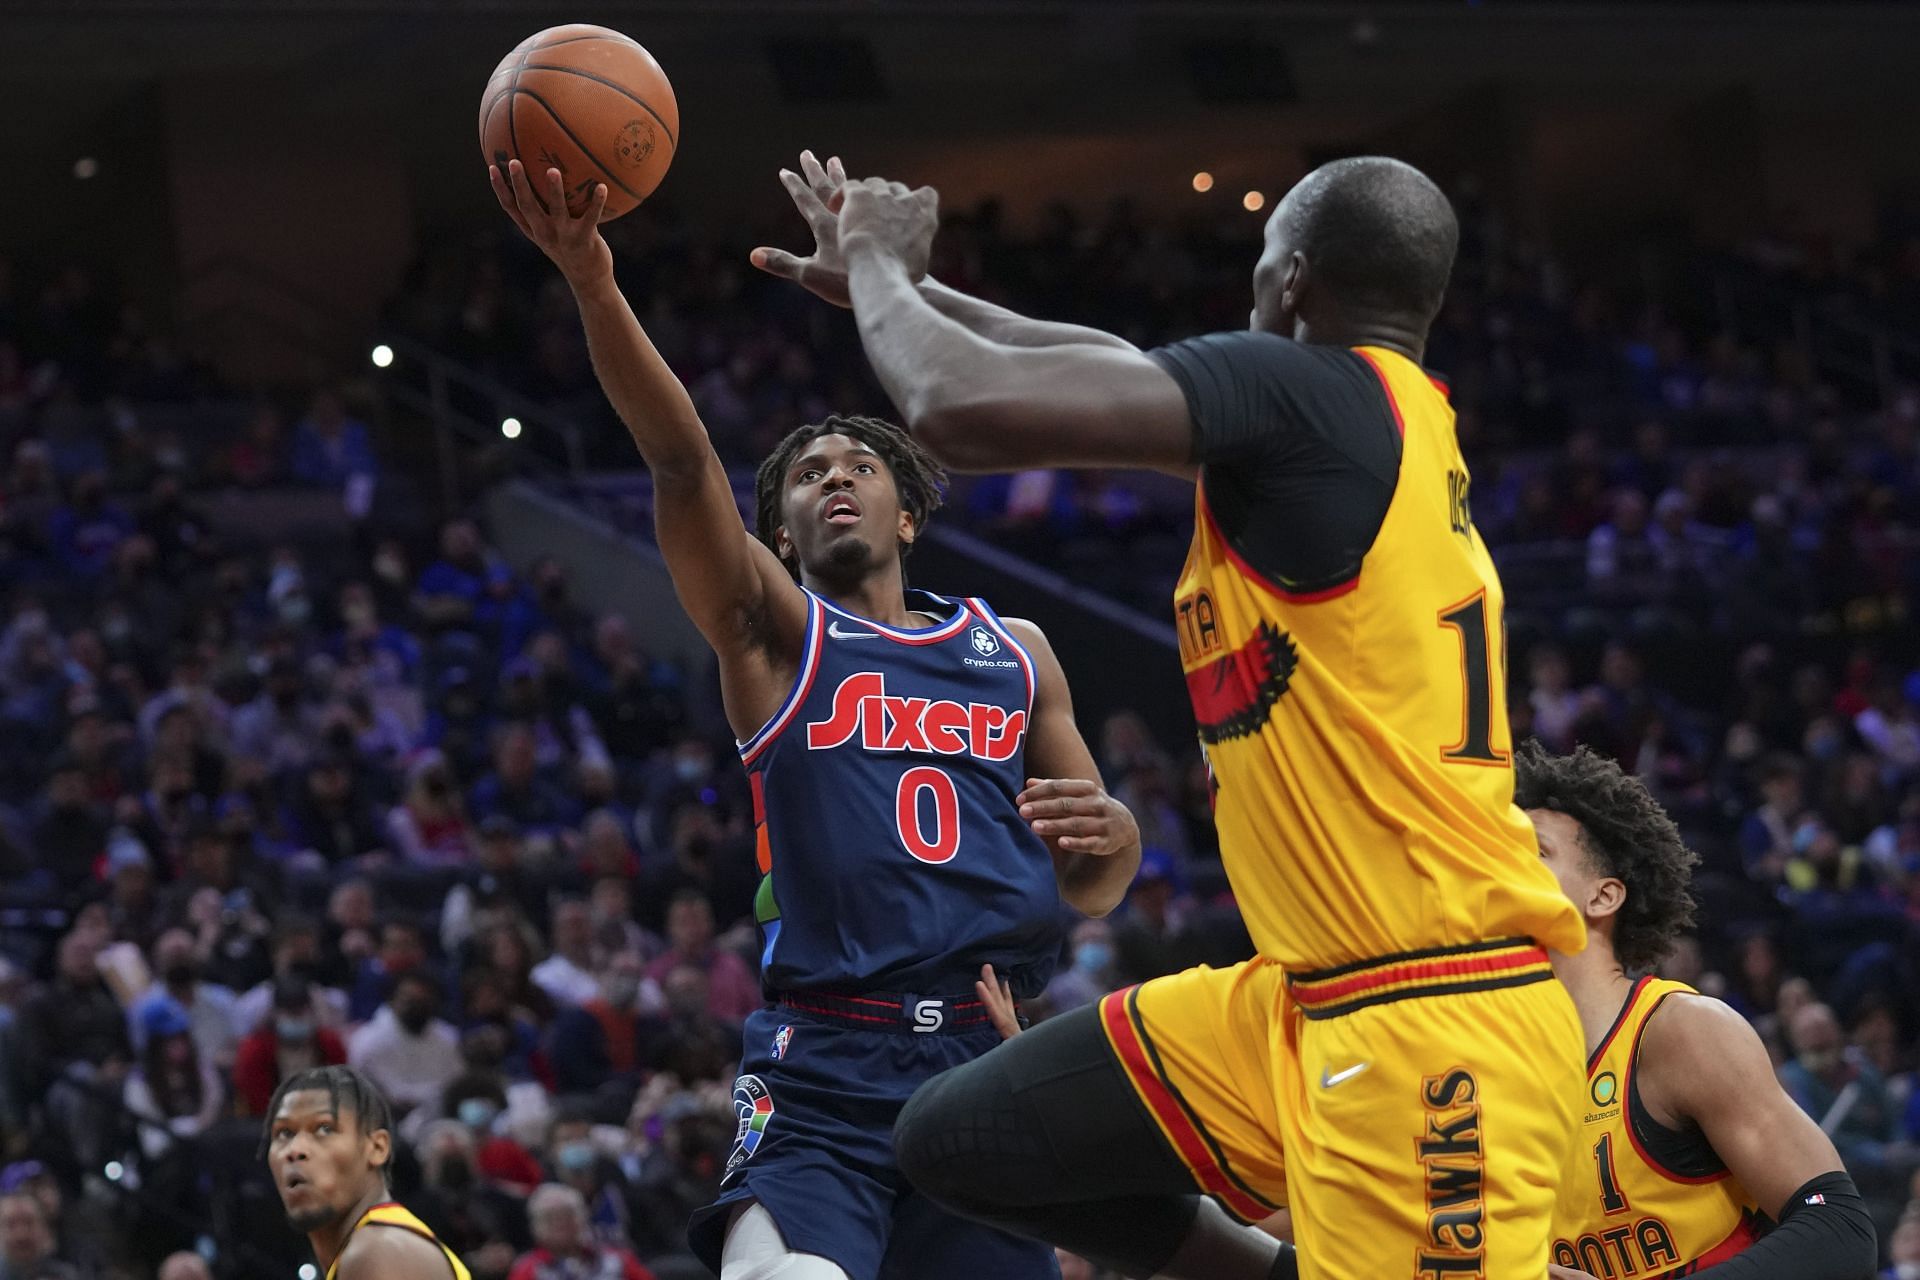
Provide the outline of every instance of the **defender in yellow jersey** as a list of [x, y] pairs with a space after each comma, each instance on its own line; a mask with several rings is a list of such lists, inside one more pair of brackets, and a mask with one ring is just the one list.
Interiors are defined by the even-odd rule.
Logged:
[[[1197, 477], [1195, 538], [1175, 603], [1183, 668], [1214, 777], [1223, 861], [1261, 957], [1248, 967], [1181, 974], [1046, 1025], [923, 1087], [895, 1128], [902, 1167], [924, 1193], [978, 1219], [1067, 1246], [1123, 1273], [1230, 1280], [1295, 1274], [1293, 1257], [1253, 1246], [1235, 1222], [1287, 1202], [1302, 1246], [1299, 1275], [1364, 1280], [1387, 1275], [1539, 1280], [1547, 1268], [1553, 1189], [1574, 1131], [1582, 1055], [1578, 1018], [1545, 953], [1579, 951], [1584, 926], [1537, 858], [1526, 819], [1513, 807], [1500, 584], [1471, 520], [1470, 481], [1444, 391], [1419, 366], [1451, 269], [1458, 228], [1444, 195], [1412, 167], [1379, 157], [1337, 161], [1311, 173], [1278, 204], [1256, 269], [1251, 331], [1208, 335], [1145, 354], [1109, 334], [1028, 320], [926, 281], [937, 197], [873, 178], [828, 193], [810, 259], [759, 253], [758, 264], [852, 305], [869, 359], [915, 435], [952, 467], [989, 471], [1041, 466], [1151, 467]], [[1027, 816], [1070, 824], [1083, 817], [1068, 800]]]
[[1869, 1280], [1878, 1258], [1871, 1221], [1829, 1138], [1783, 1093], [1757, 1034], [1730, 1008], [1677, 982], [1635, 975], [1655, 966], [1693, 916], [1689, 879], [1695, 860], [1672, 823], [1638, 780], [1585, 749], [1557, 758], [1530, 742], [1519, 751], [1517, 797], [1538, 830], [1540, 854], [1589, 925], [1589, 946], [1577, 956], [1555, 955], [1555, 970], [1576, 999], [1590, 1051], [1579, 1095], [1579, 1139], [1559, 1183], [1552, 1248], [1555, 1280], [1657, 1280], [1680, 1276], [1748, 1280]]
[[326, 1280], [448, 1280], [471, 1280], [468, 1270], [417, 1216], [391, 1200], [388, 1181], [393, 1142], [391, 1108], [376, 1086], [352, 1067], [330, 1066], [300, 1071], [283, 1082], [270, 1105], [263, 1145], [290, 1224], [308, 1236]]

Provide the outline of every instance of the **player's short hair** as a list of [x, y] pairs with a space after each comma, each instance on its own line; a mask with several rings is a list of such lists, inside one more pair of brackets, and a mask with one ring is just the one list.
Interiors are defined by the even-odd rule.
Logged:
[[[809, 443], [828, 434], [843, 434], [860, 442], [882, 458], [893, 478], [900, 505], [913, 519], [916, 532], [923, 531], [933, 512], [942, 504], [947, 475], [942, 465], [903, 429], [885, 420], [866, 416], [831, 414], [821, 421], [796, 428], [782, 439], [757, 470], [755, 484], [757, 537], [778, 555], [775, 531], [782, 523], [781, 505], [787, 471]], [[903, 567], [912, 544], [902, 540], [899, 551]], [[798, 580], [800, 566], [788, 561], [787, 570]]]
[[1288, 195], [1291, 246], [1306, 257], [1314, 277], [1349, 309], [1411, 315], [1427, 323], [1439, 312], [1458, 246], [1458, 223], [1447, 197], [1428, 177], [1408, 164], [1385, 157], [1369, 156], [1336, 160], [1314, 170]]
[[1694, 922], [1695, 902], [1689, 886], [1699, 858], [1685, 843], [1676, 825], [1638, 778], [1628, 774], [1617, 763], [1582, 746], [1569, 755], [1552, 755], [1535, 739], [1515, 750], [1515, 802], [1520, 808], [1555, 811], [1573, 819], [1580, 827], [1580, 844], [1596, 872], [1621, 880], [1627, 893], [1613, 926], [1613, 948], [1623, 967], [1632, 974], [1649, 971], [1669, 954], [1678, 935]]
[[[363, 1135], [384, 1129], [392, 1134], [394, 1127], [391, 1105], [379, 1088], [358, 1069], [346, 1065], [330, 1065], [305, 1069], [290, 1076], [278, 1086], [267, 1107], [258, 1153], [265, 1158], [279, 1108], [289, 1094], [309, 1090], [327, 1092], [335, 1115], [345, 1110], [352, 1110]], [[390, 1184], [391, 1158], [380, 1170], [383, 1184]]]

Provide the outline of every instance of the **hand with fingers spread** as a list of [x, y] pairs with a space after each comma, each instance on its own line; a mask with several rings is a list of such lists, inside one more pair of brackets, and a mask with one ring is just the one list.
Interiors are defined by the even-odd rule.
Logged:
[[860, 254], [875, 254], [902, 264], [911, 283], [917, 284], [927, 275], [932, 243], [938, 228], [938, 194], [931, 186], [910, 190], [903, 184], [878, 178], [846, 182], [839, 192], [841, 200], [838, 223], [840, 249], [849, 263]]
[[843, 308], [851, 307], [845, 261], [841, 251], [839, 224], [839, 193], [846, 183], [845, 169], [838, 157], [831, 157], [823, 167], [811, 151], [800, 153], [801, 172], [783, 169], [779, 177], [815, 237], [814, 251], [805, 258], [774, 247], [757, 247], [749, 258], [756, 267], [778, 277], [795, 282], [827, 302]]
[[1138, 848], [1140, 837], [1134, 817], [1127, 807], [1111, 797], [1099, 783], [1084, 778], [1030, 779], [1026, 788], [1016, 799], [1022, 818], [1028, 821], [1031, 831], [1063, 851], [1102, 857]]
[[518, 228], [556, 264], [576, 292], [610, 278], [614, 269], [611, 251], [598, 229], [608, 197], [606, 184], [597, 184], [585, 210], [578, 217], [568, 213], [564, 181], [558, 168], [548, 168], [539, 177], [545, 197], [536, 194], [533, 177], [518, 159], [510, 160], [504, 173], [499, 165], [489, 165], [489, 179], [499, 204]]
[[1009, 983], [1004, 979], [997, 978], [993, 967], [989, 964], [982, 967], [980, 979], [976, 981], [975, 990], [987, 1013], [991, 1026], [1006, 1039], [1012, 1039], [1022, 1032], [1016, 1002], [1012, 996]]

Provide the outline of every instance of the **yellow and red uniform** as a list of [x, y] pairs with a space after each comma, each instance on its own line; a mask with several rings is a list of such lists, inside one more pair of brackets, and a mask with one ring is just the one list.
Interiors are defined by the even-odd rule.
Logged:
[[[1306, 349], [1260, 334], [1237, 344], [1332, 368], [1329, 404], [1355, 404], [1361, 377], [1400, 435], [1390, 498], [1352, 577], [1299, 591], [1248, 559], [1261, 510], [1238, 488], [1230, 529], [1213, 503], [1214, 463], [1204, 452], [1193, 542], [1175, 597], [1182, 661], [1214, 783], [1223, 863], [1259, 957], [1229, 970], [1196, 969], [1108, 997], [1101, 1010], [1110, 1041], [1151, 1112], [1204, 1189], [1247, 1220], [1289, 1203], [1305, 1277], [1464, 1276], [1536, 1280], [1545, 1273], [1553, 1193], [1574, 1127], [1584, 1039], [1570, 999], [1551, 974], [1544, 948], [1577, 953], [1585, 944], [1584, 925], [1540, 859], [1531, 823], [1514, 807], [1500, 580], [1468, 513], [1468, 477], [1444, 391], [1407, 357], [1383, 348]], [[1257, 387], [1232, 389], [1244, 412], [1258, 412]]]
[[1642, 1032], [1668, 995], [1694, 992], [1682, 983], [1648, 977], [1636, 983], [1606, 1039], [1591, 1056], [1581, 1101], [1580, 1137], [1560, 1186], [1554, 1221], [1553, 1261], [1558, 1265], [1617, 1280], [1657, 1280], [1691, 1273], [1734, 1257], [1757, 1239], [1766, 1220], [1759, 1204], [1697, 1133], [1680, 1134], [1664, 1128], [1643, 1112], [1636, 1075]]
[[[355, 1224], [348, 1236], [350, 1242], [353, 1233], [371, 1225], [396, 1227], [424, 1237], [440, 1249], [451, 1266], [455, 1280], [472, 1280], [469, 1271], [453, 1251], [437, 1238], [429, 1227], [410, 1211], [395, 1202], [385, 1202], [369, 1208]], [[337, 1256], [327, 1271], [325, 1280], [335, 1280], [340, 1260]]]

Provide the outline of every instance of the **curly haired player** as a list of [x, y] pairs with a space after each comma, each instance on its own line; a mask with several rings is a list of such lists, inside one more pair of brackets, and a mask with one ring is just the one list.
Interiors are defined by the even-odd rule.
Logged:
[[1516, 752], [1516, 801], [1534, 821], [1542, 857], [1588, 924], [1588, 947], [1577, 955], [1553, 954], [1554, 971], [1575, 998], [1589, 1049], [1579, 1144], [1559, 1190], [1552, 1248], [1555, 1280], [1689, 1276], [1702, 1280], [1868, 1280], [1878, 1262], [1874, 1231], [1859, 1194], [1826, 1134], [1785, 1095], [1757, 1034], [1729, 1007], [1680, 983], [1647, 976], [1693, 919], [1690, 877], [1697, 860], [1670, 819], [1638, 779], [1585, 748], [1557, 757], [1530, 741]]

